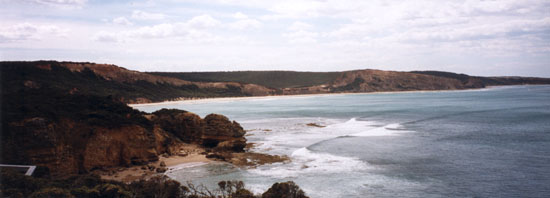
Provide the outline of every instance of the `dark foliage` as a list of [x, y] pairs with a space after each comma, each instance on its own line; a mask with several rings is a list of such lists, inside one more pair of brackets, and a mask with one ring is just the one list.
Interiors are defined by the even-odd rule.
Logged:
[[[38, 89], [44, 92], [48, 92], [52, 90], [63, 93], [79, 93], [87, 95], [108, 96], [116, 100], [127, 102], [135, 101], [138, 98], [146, 98], [154, 102], [169, 100], [183, 97], [194, 98], [221, 97], [248, 96], [242, 93], [239, 87], [219, 88], [200, 88], [195, 84], [177, 86], [166, 83], [155, 83], [139, 80], [135, 82], [119, 82], [105, 79], [87, 68], [81, 71], [72, 71], [60, 65], [64, 62], [48, 61], [36, 61], [34, 62], [0, 62], [2, 86], [2, 93], [11, 94], [19, 92], [25, 92], [31, 89]], [[52, 66], [50, 70], [38, 68], [37, 65], [45, 65], [48, 64]]]
[[475, 80], [481, 82], [484, 86], [507, 85], [533, 84], [550, 84], [550, 78], [522, 77], [483, 77], [471, 76], [464, 74], [460, 74], [448, 72], [434, 71], [413, 71], [410, 73], [415, 73], [435, 76], [455, 79], [459, 80], [464, 83]]
[[365, 82], [365, 80], [361, 78], [355, 78], [353, 82], [344, 86], [334, 88], [334, 90], [338, 92], [343, 91], [348, 91], [355, 90], [359, 89], [361, 84]]
[[[160, 198], [251, 198], [260, 197], [255, 195], [246, 189], [243, 181], [222, 181], [218, 183], [218, 189], [211, 190], [201, 185], [197, 186], [190, 183], [184, 185], [163, 175], [154, 177], [148, 180], [141, 180], [127, 184], [115, 181], [103, 180], [94, 175], [80, 175], [61, 180], [56, 180], [30, 177], [13, 171], [1, 169], [0, 174], [0, 197], [11, 197], [15, 198], [24, 197], [37, 197], [35, 198], [50, 197], [107, 198], [147, 198], [151, 197]], [[271, 197], [277, 196], [283, 198], [304, 198], [306, 197], [299, 187], [292, 182], [287, 182], [283, 183], [277, 183], [263, 195], [261, 197], [268, 195]]]
[[273, 184], [272, 187], [262, 194], [262, 198], [307, 198], [307, 196], [305, 196], [305, 194], [295, 183], [291, 181], [286, 181], [288, 182], [277, 183]]
[[281, 89], [282, 88], [288, 88], [305, 87], [331, 83], [334, 80], [342, 73], [340, 72], [306, 72], [284, 71], [237, 71], [235, 72], [189, 72], [185, 73], [165, 72], [151, 72], [150, 74], [172, 77], [179, 78], [184, 80], [200, 82], [235, 82], [256, 84], [268, 87]]

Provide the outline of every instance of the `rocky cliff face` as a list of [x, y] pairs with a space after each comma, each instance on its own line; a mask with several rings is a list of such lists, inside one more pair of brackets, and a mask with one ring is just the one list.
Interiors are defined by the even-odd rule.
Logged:
[[246, 146], [246, 139], [244, 138], [245, 132], [239, 123], [235, 121], [231, 122], [228, 118], [222, 115], [216, 114], [208, 114], [205, 118], [206, 127], [201, 137], [202, 142], [201, 144], [206, 147], [214, 148], [218, 150], [225, 151], [231, 151], [240, 152], [244, 151], [244, 147]]
[[231, 121], [225, 116], [217, 114], [209, 114], [202, 120], [198, 115], [185, 111], [173, 109], [163, 109], [153, 113], [150, 118], [155, 125], [155, 128], [160, 128], [165, 131], [174, 135], [184, 142], [199, 144], [207, 148], [213, 148], [218, 151], [243, 152], [246, 145], [245, 132], [238, 122], [234, 121]]
[[[37, 99], [29, 95], [29, 101], [10, 98], [2, 104], [2, 154], [1, 163], [16, 164], [31, 164], [48, 167], [53, 176], [64, 176], [72, 174], [84, 173], [97, 169], [122, 166], [138, 165], [158, 160], [158, 156], [162, 154], [176, 154], [178, 146], [184, 142], [197, 144], [223, 151], [231, 152], [242, 151], [246, 142], [243, 129], [237, 122], [232, 122], [224, 116], [215, 115], [202, 119], [195, 114], [180, 110], [162, 110], [149, 114], [134, 110], [124, 104], [111, 99], [92, 96], [63, 96], [63, 100], [50, 104], [48, 97], [38, 95]], [[219, 141], [219, 144], [213, 146], [204, 142]], [[6, 103], [14, 106], [6, 107]], [[66, 111], [60, 110], [64, 107]], [[41, 102], [38, 99], [46, 100]]]

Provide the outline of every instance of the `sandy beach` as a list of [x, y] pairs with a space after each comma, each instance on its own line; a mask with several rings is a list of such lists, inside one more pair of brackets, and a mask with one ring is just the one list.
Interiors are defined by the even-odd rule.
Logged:
[[481, 90], [490, 89], [502, 86], [488, 86], [484, 88], [467, 89], [445, 90], [424, 90], [402, 91], [383, 91], [373, 92], [351, 93], [331, 93], [309, 94], [285, 95], [252, 96], [234, 97], [203, 98], [195, 98], [191, 99], [187, 98], [183, 98], [179, 100], [175, 100], [159, 102], [147, 103], [131, 104], [127, 104], [131, 107], [152, 106], [159, 105], [182, 104], [196, 104], [216, 102], [226, 102], [247, 100], [270, 99], [292, 98], [309, 97], [327, 96], [334, 95], [350, 95], [373, 94], [380, 94], [403, 93], [412, 93], [435, 92], [463, 91]]
[[[95, 173], [101, 176], [102, 179], [119, 181], [128, 183], [134, 181], [142, 179], [147, 179], [153, 176], [157, 175], [186, 164], [203, 163], [207, 163], [213, 161], [207, 158], [204, 154], [205, 150], [197, 145], [191, 144], [182, 144], [180, 147], [181, 150], [188, 154], [184, 155], [175, 155], [169, 156], [163, 155], [159, 156], [159, 160], [145, 165], [139, 165], [127, 167], [120, 167], [101, 170], [96, 171]], [[158, 169], [163, 170], [162, 172], [157, 171]]]

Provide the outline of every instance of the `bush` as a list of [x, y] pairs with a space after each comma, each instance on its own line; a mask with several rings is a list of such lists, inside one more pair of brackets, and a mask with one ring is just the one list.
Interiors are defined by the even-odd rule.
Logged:
[[291, 181], [286, 181], [288, 182], [280, 183], [276, 183], [272, 185], [272, 187], [262, 194], [262, 198], [308, 198], [302, 190], [295, 183]]
[[31, 198], [73, 198], [74, 196], [68, 191], [67, 190], [55, 187], [52, 187], [48, 188], [44, 188], [39, 191], [36, 192], [31, 194], [30, 197]]

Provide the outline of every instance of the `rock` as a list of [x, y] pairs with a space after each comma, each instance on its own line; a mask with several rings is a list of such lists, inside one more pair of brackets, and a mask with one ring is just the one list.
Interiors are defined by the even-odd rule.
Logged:
[[167, 171], [167, 169], [163, 167], [158, 167], [160, 168], [156, 168], [156, 172], [159, 173], [163, 173]]
[[159, 165], [161, 167], [166, 167], [166, 165], [164, 161], [161, 161]]
[[152, 134], [143, 127], [133, 125], [114, 129], [100, 128], [96, 128], [95, 133], [89, 140], [83, 154], [84, 158], [83, 163], [83, 167], [88, 171], [100, 167], [125, 166], [143, 164], [149, 162], [158, 160], [155, 147], [155, 139], [151, 138]]
[[188, 153], [178, 153], [178, 156], [183, 157], [189, 156], [188, 155]]
[[183, 141], [189, 143], [196, 142], [200, 142], [202, 134], [204, 133], [205, 125], [204, 120], [197, 115], [186, 111], [174, 109], [162, 109], [152, 113], [155, 115], [152, 119], [155, 124], [165, 131], [169, 133], [174, 135]]
[[239, 138], [237, 137], [242, 137], [246, 134], [245, 133], [244, 129], [240, 126], [240, 124], [235, 121], [232, 122], [225, 116], [217, 114], [209, 114], [204, 118], [205, 124], [206, 122], [206, 127], [203, 135], [206, 136], [221, 136], [234, 137]]
[[222, 154], [218, 153], [210, 153], [206, 155], [206, 158], [215, 159], [224, 160], [226, 159]]
[[215, 149], [219, 151], [226, 151], [241, 152], [245, 150], [243, 149], [247, 146], [246, 139], [242, 138], [238, 138], [236, 139], [224, 141], [218, 144]]
[[208, 114], [205, 118], [206, 127], [202, 136], [202, 145], [209, 148], [216, 148], [216, 151], [224, 151], [240, 152], [244, 151], [244, 147], [246, 146], [246, 140], [244, 137], [245, 133], [244, 129], [240, 125], [240, 124], [234, 121], [232, 122], [226, 117], [222, 115], [214, 114]]
[[316, 127], [323, 128], [327, 126], [323, 126], [316, 123], [309, 123], [305, 125], [308, 125], [306, 126]]

